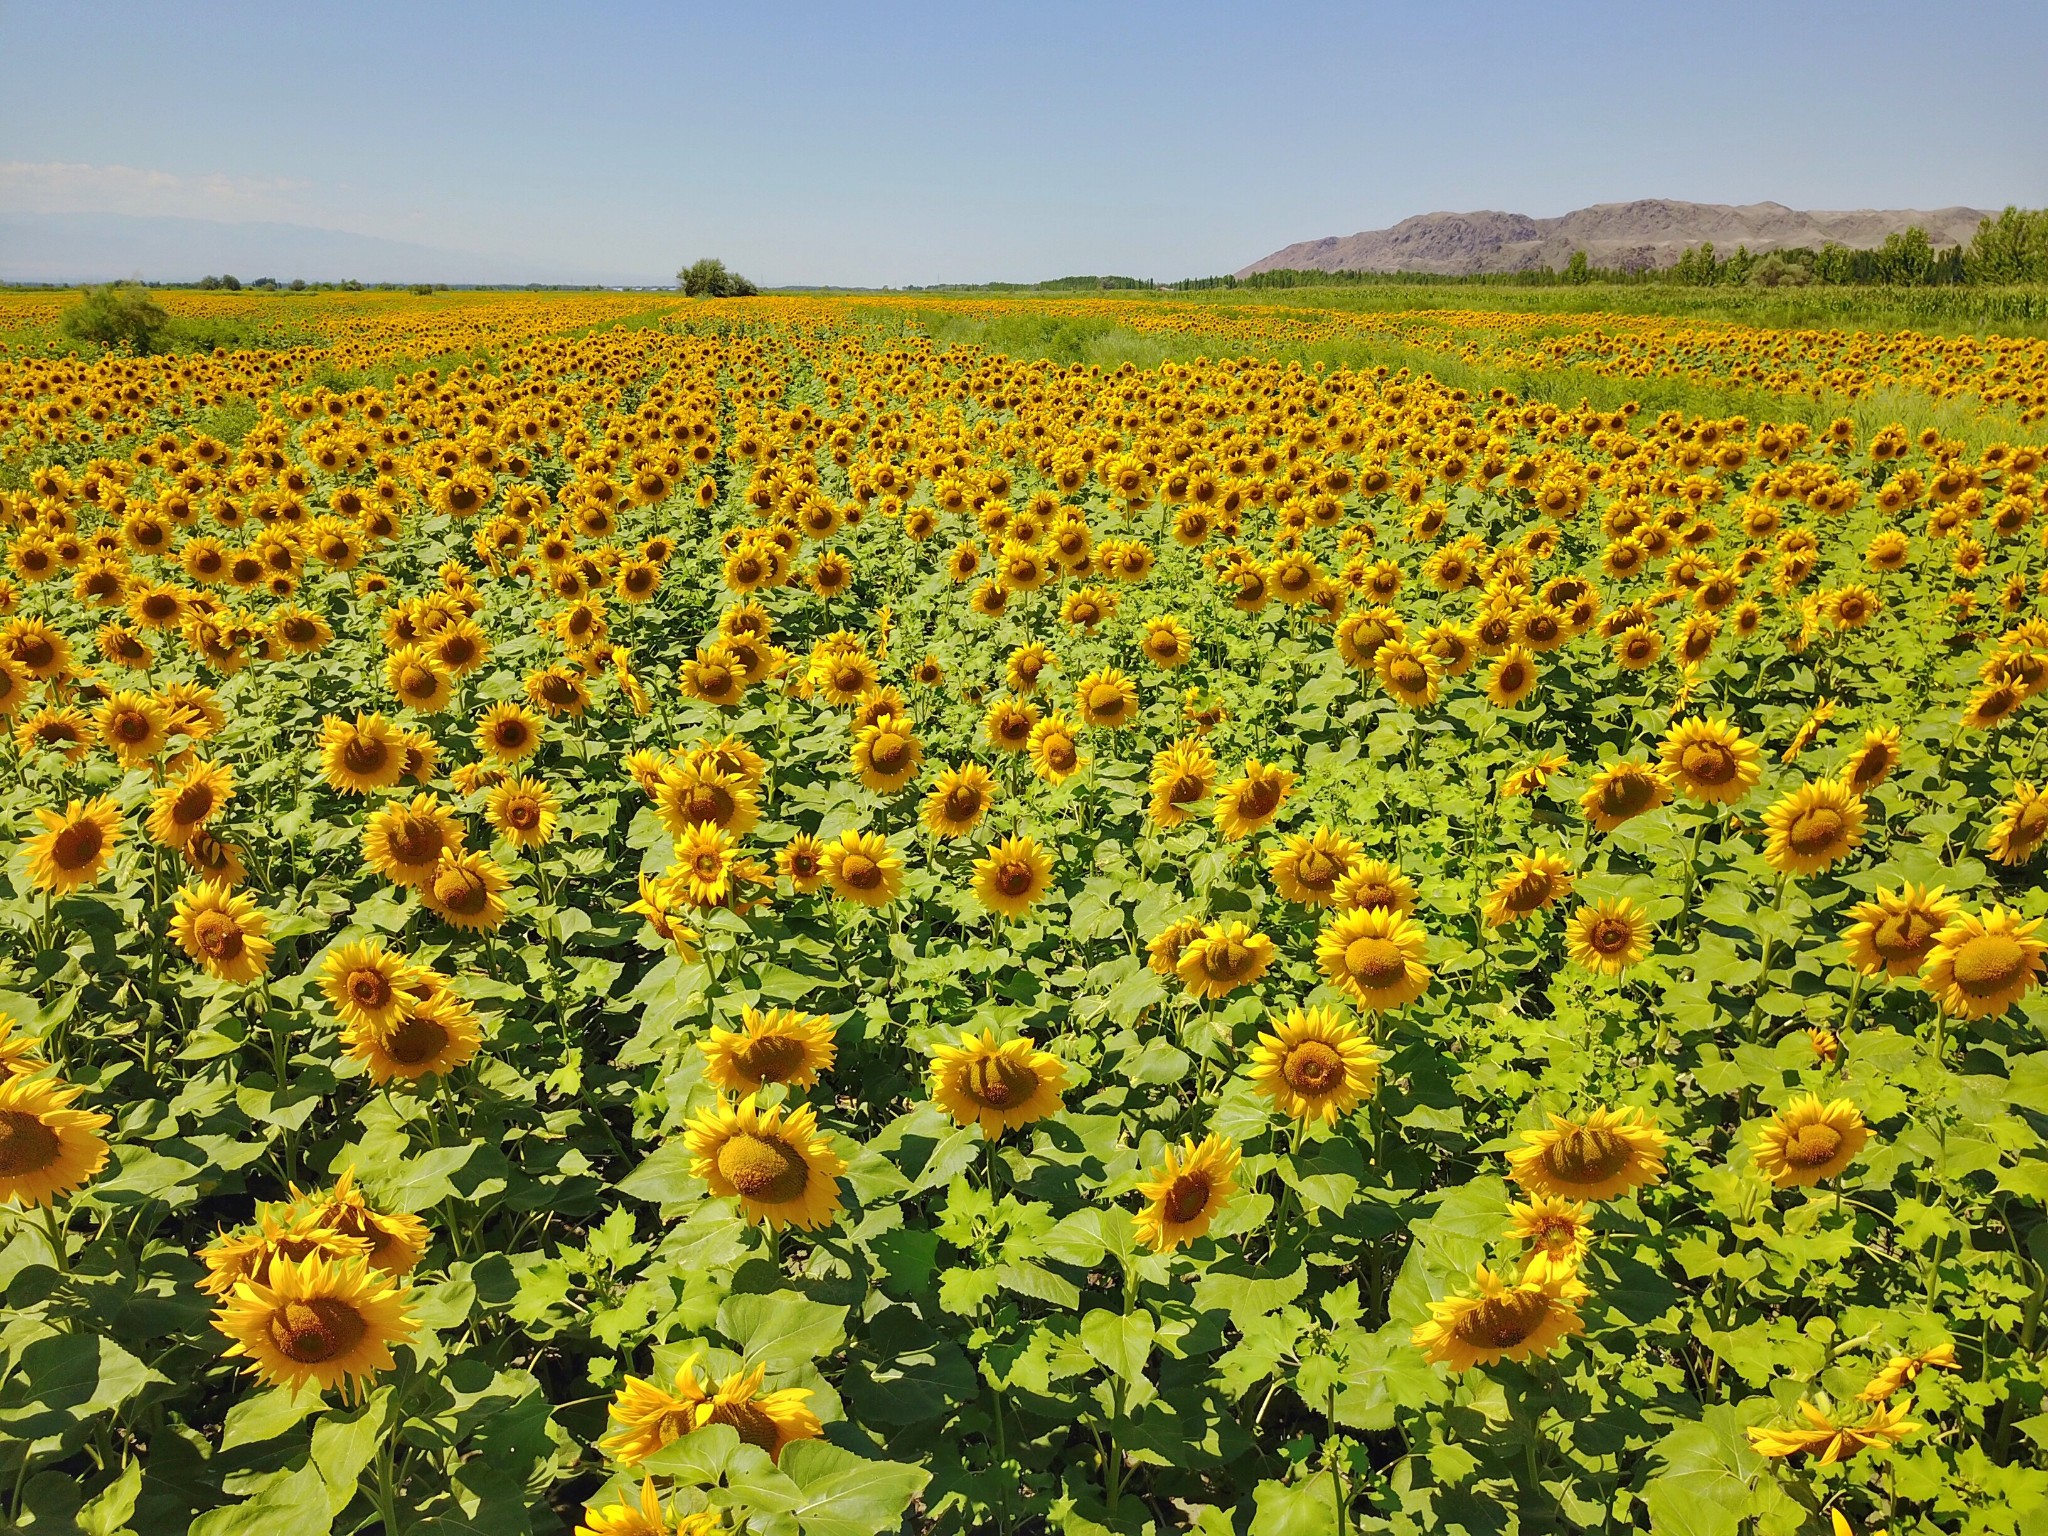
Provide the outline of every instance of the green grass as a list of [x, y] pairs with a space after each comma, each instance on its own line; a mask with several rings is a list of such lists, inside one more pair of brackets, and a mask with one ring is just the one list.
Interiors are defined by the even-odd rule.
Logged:
[[1604, 313], [1721, 321], [1774, 328], [2048, 337], [2048, 286], [1990, 287], [1910, 287], [1702, 288], [1640, 284], [1606, 284], [1534, 289], [1497, 288], [1420, 281], [1410, 284], [1259, 290], [1204, 290], [1162, 297], [1225, 306], [1263, 305], [1292, 306], [1338, 312], [1390, 312], [1437, 309], [1570, 316]]
[[1854, 402], [1839, 396], [1793, 396], [1758, 390], [1710, 386], [1683, 379], [1616, 380], [1579, 368], [1539, 369], [1469, 364], [1435, 351], [1362, 337], [1307, 343], [1278, 341], [1252, 347], [1240, 340], [1132, 330], [1110, 319], [1027, 305], [990, 319], [877, 305], [861, 307], [860, 316], [888, 330], [924, 331], [943, 347], [971, 344], [1018, 358], [1114, 369], [1128, 363], [1145, 370], [1167, 360], [1188, 361], [1251, 350], [1258, 356], [1327, 367], [1407, 369], [1479, 396], [1498, 386], [1524, 398], [1613, 409], [1631, 401], [1652, 412], [1670, 409], [1707, 417], [1747, 416], [1751, 421], [1802, 422], [1818, 427], [1844, 416], [1856, 424], [1860, 439], [1895, 420], [1917, 429], [1928, 424], [1977, 448], [1995, 440], [2031, 440], [2039, 434], [2020, 425], [2012, 413], [1989, 411], [1965, 401], [1937, 401], [1909, 392], [1887, 392]]

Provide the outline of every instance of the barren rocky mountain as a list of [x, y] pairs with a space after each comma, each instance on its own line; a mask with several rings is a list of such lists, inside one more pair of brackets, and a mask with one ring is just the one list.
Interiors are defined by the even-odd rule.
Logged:
[[1595, 266], [1629, 268], [1672, 265], [1687, 247], [1711, 241], [1722, 255], [1744, 244], [1754, 253], [1793, 247], [1817, 248], [1830, 241], [1849, 247], [1877, 247], [1890, 233], [1921, 226], [1937, 247], [1968, 242], [1981, 219], [1996, 216], [1992, 211], [1961, 207], [1926, 210], [1799, 211], [1774, 202], [1731, 205], [1650, 199], [1596, 205], [1548, 219], [1493, 211], [1419, 214], [1389, 228], [1295, 243], [1254, 262], [1235, 274], [1240, 278], [1271, 269], [1402, 271], [1458, 275], [1563, 267], [1577, 249]]

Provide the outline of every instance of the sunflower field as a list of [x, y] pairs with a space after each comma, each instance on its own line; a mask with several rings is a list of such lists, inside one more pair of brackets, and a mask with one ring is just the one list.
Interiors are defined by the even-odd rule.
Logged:
[[2023, 1533], [2048, 1530], [2048, 856], [2048, 465], [2048, 343], [1652, 322], [1440, 342], [1464, 369], [1575, 368], [1610, 391], [1711, 376], [1783, 401], [1769, 417], [1590, 403], [1285, 355], [1308, 337], [1454, 321], [1139, 299], [1009, 304], [1178, 338], [1152, 365], [1057, 362], [938, 335], [1002, 306], [933, 299], [381, 294], [167, 299], [181, 313], [285, 316], [273, 348], [143, 357], [61, 351], [47, 295], [0, 299], [0, 811], [11, 831], [0, 923], [0, 1529], [138, 1536], [602, 1536], [1458, 1532]]

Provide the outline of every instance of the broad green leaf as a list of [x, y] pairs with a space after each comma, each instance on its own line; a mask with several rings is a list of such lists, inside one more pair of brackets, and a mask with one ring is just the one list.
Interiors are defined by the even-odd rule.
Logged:
[[922, 1468], [892, 1461], [866, 1459], [823, 1440], [804, 1440], [786, 1447], [779, 1465], [781, 1472], [800, 1487], [803, 1498], [789, 1510], [806, 1536], [876, 1536], [899, 1527], [913, 1497], [929, 1482], [930, 1474]]

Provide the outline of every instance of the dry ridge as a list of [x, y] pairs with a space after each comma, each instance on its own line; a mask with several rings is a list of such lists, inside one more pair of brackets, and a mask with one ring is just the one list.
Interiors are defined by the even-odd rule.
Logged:
[[1955, 206], [1934, 210], [1799, 211], [1774, 202], [1734, 205], [1647, 199], [1595, 205], [1548, 219], [1495, 211], [1418, 214], [1388, 228], [1291, 244], [1237, 271], [1238, 278], [1273, 269], [1400, 271], [1453, 275], [1510, 272], [1547, 266], [1562, 269], [1576, 250], [1584, 250], [1592, 265], [1628, 269], [1674, 264], [1687, 247], [1711, 241], [1723, 255], [1744, 244], [1755, 254], [1790, 247], [1818, 248], [1828, 240], [1849, 247], [1877, 247], [1890, 234], [1918, 225], [1937, 247], [1967, 242], [1991, 211]]

